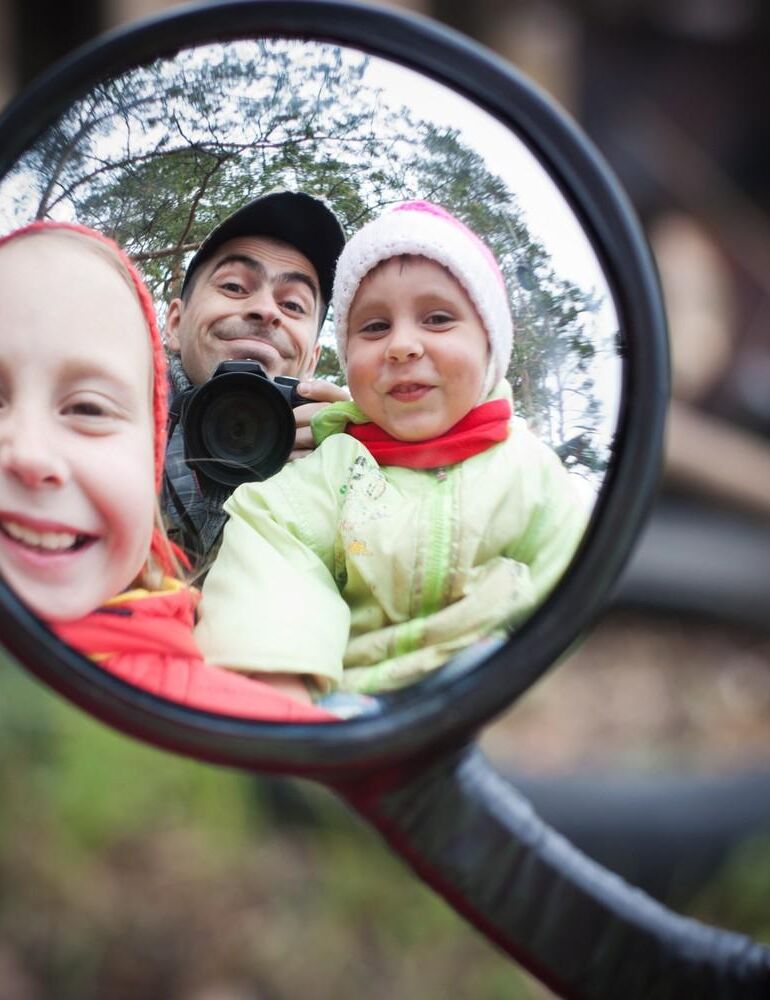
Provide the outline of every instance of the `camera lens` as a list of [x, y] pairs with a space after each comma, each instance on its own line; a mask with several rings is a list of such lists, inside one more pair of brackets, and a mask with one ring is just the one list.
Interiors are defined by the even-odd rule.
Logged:
[[195, 470], [204, 490], [209, 482], [220, 486], [234, 487], [244, 482], [264, 480], [279, 471], [288, 459], [295, 438], [295, 424], [291, 406], [283, 393], [263, 375], [246, 371], [227, 371], [216, 375], [193, 393], [186, 406], [183, 416], [186, 461]]
[[211, 399], [201, 415], [201, 432], [205, 450], [220, 462], [245, 470], [260, 466], [269, 453], [273, 444], [273, 435], [268, 432], [275, 418], [274, 409], [260, 396], [239, 389]]

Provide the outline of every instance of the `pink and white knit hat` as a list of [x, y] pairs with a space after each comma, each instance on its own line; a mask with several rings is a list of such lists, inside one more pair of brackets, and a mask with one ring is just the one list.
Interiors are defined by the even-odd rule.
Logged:
[[448, 268], [464, 289], [478, 312], [489, 340], [490, 357], [482, 394], [482, 400], [505, 375], [510, 359], [513, 341], [513, 326], [504, 279], [493, 254], [477, 235], [463, 223], [441, 207], [425, 201], [409, 201], [399, 205], [363, 226], [346, 244], [338, 260], [332, 298], [338, 353], [342, 366], [346, 366], [349, 310], [361, 281], [371, 269], [384, 260], [405, 254], [425, 257]]

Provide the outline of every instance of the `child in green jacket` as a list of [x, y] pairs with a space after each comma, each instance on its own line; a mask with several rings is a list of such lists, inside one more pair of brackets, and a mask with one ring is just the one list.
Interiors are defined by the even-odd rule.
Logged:
[[266, 482], [242, 485], [225, 506], [230, 516], [222, 546], [204, 586], [197, 637], [209, 662], [256, 675], [301, 698], [336, 690], [374, 693], [414, 682], [473, 642], [515, 629], [541, 604], [568, 566], [585, 528], [585, 513], [557, 456], [512, 415], [510, 388], [504, 378], [512, 348], [512, 323], [503, 277], [491, 252], [472, 231], [437, 205], [410, 201], [366, 224], [347, 244], [338, 263], [333, 300], [339, 358], [346, 370], [353, 402], [333, 404], [315, 417], [316, 451]]

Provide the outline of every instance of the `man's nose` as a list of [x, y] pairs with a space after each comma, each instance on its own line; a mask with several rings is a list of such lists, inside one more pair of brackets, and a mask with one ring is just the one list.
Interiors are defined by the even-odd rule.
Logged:
[[257, 320], [264, 325], [277, 325], [280, 321], [280, 311], [271, 288], [262, 286], [253, 292], [246, 301], [246, 310], [249, 317]]
[[57, 447], [49, 430], [33, 418], [8, 417], [0, 421], [0, 469], [29, 489], [62, 486], [68, 477], [67, 464]]
[[403, 362], [421, 357], [424, 352], [422, 341], [418, 331], [412, 323], [402, 321], [393, 323], [387, 345], [387, 355], [389, 360], [396, 362]]

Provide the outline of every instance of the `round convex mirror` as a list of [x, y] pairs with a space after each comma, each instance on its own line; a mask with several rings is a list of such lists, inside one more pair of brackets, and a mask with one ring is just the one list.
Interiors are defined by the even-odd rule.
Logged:
[[[370, 716], [312, 724], [266, 722], [259, 714], [203, 712], [126, 682], [66, 646], [29, 608], [24, 575], [14, 568], [15, 549], [41, 546], [40, 532], [6, 500], [0, 525], [1, 616], [6, 645], [19, 660], [48, 684], [106, 722], [163, 746], [236, 765], [330, 777], [348, 774], [465, 737], [527, 689], [592, 619], [629, 549], [655, 482], [666, 380], [663, 319], [649, 254], [612, 179], [575, 127], [529, 83], [485, 51], [426, 21], [352, 3], [244, 3], [190, 9], [112, 36], [68, 59], [21, 97], [1, 120], [0, 230], [4, 233], [41, 219], [80, 223], [113, 237], [129, 254], [152, 294], [162, 328], [181, 301], [191, 314], [221, 259], [209, 258], [187, 299], [181, 298], [186, 269], [208, 235], [241, 206], [272, 191], [304, 192], [327, 203], [349, 237], [393, 205], [422, 200], [441, 206], [477, 234], [498, 262], [515, 333], [506, 376], [517, 432], [548, 453], [558, 481], [536, 515], [569, 499], [568, 514], [552, 520], [532, 548], [533, 520], [520, 517], [537, 471], [511, 467], [493, 479], [446, 476], [463, 511], [447, 536], [433, 510], [413, 529], [439, 568], [420, 555], [406, 572], [411, 585], [442, 590], [438, 596], [404, 598], [387, 545], [403, 528], [359, 523], [354, 534], [330, 536], [325, 571], [353, 612], [332, 637], [325, 616], [310, 609], [303, 588], [259, 558], [248, 563], [247, 619], [221, 625], [207, 590], [218, 563], [204, 584], [203, 620], [258, 648], [265, 634], [310, 662], [318, 649], [338, 648], [339, 673], [321, 679], [331, 688], [382, 695], [378, 711]], [[390, 593], [362, 606], [344, 588], [355, 575], [366, 576], [356, 557], [381, 546], [376, 590], [390, 573]], [[320, 330], [316, 376], [345, 384], [335, 346], [333, 309]], [[342, 522], [355, 516], [358, 492], [382, 489], [382, 478], [350, 474]], [[503, 540], [494, 552], [485, 541], [503, 523]], [[454, 584], [457, 566], [465, 564], [466, 576]], [[286, 467], [298, 476], [305, 458]]]

